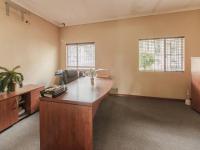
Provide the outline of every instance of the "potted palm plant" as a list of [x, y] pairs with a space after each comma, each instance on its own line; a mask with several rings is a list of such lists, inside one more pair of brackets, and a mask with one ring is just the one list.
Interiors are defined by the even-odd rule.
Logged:
[[0, 92], [5, 92], [6, 88], [8, 93], [9, 92], [15, 91], [16, 86], [17, 84], [21, 87], [22, 87], [22, 83], [24, 79], [23, 75], [21, 75], [23, 74], [15, 71], [21, 67], [19, 66], [14, 67], [12, 70], [6, 69], [8, 68], [2, 67], [0, 65], [0, 70], [2, 70], [2, 72], [0, 72]]

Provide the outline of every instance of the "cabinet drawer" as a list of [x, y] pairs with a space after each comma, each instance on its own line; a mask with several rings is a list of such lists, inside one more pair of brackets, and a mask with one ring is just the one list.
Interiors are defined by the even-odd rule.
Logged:
[[0, 131], [1, 131], [7, 128], [12, 125], [18, 121], [18, 110], [17, 101], [17, 97], [13, 97], [15, 98], [11, 98], [0, 102]]
[[39, 105], [40, 99], [39, 100], [40, 96], [40, 91], [41, 91], [45, 88], [40, 88], [38, 89], [37, 89], [31, 92], [31, 100], [30, 105], [31, 113], [33, 113], [39, 109]]

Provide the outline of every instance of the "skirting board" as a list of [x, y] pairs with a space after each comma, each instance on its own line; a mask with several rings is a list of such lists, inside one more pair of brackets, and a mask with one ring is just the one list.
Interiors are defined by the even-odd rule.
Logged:
[[180, 99], [166, 98], [157, 97], [145, 96], [134, 95], [124, 94], [111, 94], [110, 92], [110, 95], [115, 96], [126, 97], [139, 98], [144, 98], [148, 99], [149, 98], [157, 100], [165, 100], [178, 101], [184, 102], [186, 100], [184, 99]]

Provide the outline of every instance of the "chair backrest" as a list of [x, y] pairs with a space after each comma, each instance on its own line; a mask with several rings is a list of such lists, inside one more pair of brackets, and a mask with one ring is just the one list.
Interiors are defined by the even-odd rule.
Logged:
[[64, 70], [63, 73], [63, 83], [66, 84], [71, 82], [77, 79], [78, 79], [78, 71], [76, 70]]

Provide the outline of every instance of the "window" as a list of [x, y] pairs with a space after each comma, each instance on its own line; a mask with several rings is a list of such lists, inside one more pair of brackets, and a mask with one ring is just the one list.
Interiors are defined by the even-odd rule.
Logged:
[[80, 44], [68, 44], [67, 47], [67, 66], [68, 68], [79, 69], [86, 69], [95, 68], [95, 43], [82, 43]]
[[184, 46], [185, 42], [184, 37], [177, 37], [173, 38], [167, 38], [151, 39], [139, 40], [139, 70], [142, 71], [184, 71]]

